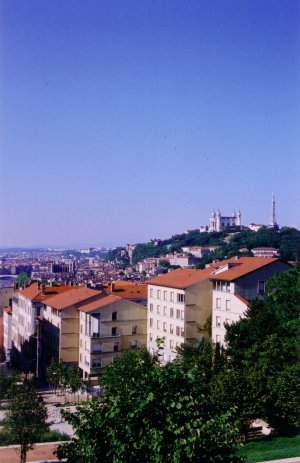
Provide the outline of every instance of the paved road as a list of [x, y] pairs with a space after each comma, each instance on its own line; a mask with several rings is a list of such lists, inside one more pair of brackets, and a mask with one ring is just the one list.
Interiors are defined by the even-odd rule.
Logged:
[[[58, 461], [55, 455], [55, 452], [57, 448], [57, 443], [46, 443], [44, 444], [37, 444], [33, 450], [28, 451], [27, 456], [27, 463], [36, 462], [34, 463], [41, 462], [45, 463], [51, 461], [58, 462]], [[20, 458], [17, 452], [17, 446], [11, 446], [7, 447], [0, 447], [0, 462], [7, 463], [19, 463]]]

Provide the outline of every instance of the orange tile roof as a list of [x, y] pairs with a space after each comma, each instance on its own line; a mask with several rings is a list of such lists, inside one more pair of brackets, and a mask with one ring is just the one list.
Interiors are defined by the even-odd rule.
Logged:
[[213, 266], [207, 268], [199, 270], [193, 269], [178, 269], [160, 276], [154, 278], [148, 281], [148, 284], [152, 285], [169, 287], [181, 289], [185, 289], [199, 282], [210, 278], [214, 268]]
[[220, 273], [210, 275], [212, 280], [233, 281], [243, 276], [262, 268], [280, 260], [277, 258], [264, 258], [264, 259], [256, 257], [242, 257], [237, 259], [236, 257], [220, 262], [217, 270], [218, 271], [221, 267], [232, 264], [232, 267], [220, 272]]
[[118, 280], [107, 285], [105, 289], [106, 293], [110, 294], [114, 294], [119, 296], [125, 299], [147, 299], [147, 284], [142, 283], [136, 283]]
[[31, 300], [37, 300], [41, 301], [48, 298], [61, 293], [68, 291], [72, 288], [68, 285], [52, 286], [47, 286], [43, 289], [41, 284], [36, 283], [32, 283], [31, 285], [23, 289], [19, 289], [17, 293]]
[[72, 287], [72, 289], [61, 294], [50, 297], [46, 302], [47, 305], [56, 309], [61, 310], [76, 304], [78, 304], [89, 299], [96, 298], [94, 297], [99, 296], [100, 292], [96, 290], [90, 289], [83, 286], [79, 287]]
[[77, 310], [79, 310], [83, 312], [91, 312], [97, 309], [100, 309], [108, 305], [118, 301], [122, 301], [124, 299], [123, 298], [110, 294], [111, 295], [106, 295], [102, 296], [91, 302], [89, 302], [81, 303]]

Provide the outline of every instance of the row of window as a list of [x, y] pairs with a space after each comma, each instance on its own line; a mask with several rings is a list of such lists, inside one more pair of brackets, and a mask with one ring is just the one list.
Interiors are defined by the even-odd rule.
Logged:
[[[173, 339], [170, 339], [168, 343], [168, 346], [165, 347], [170, 347], [168, 348], [172, 349], [176, 347], [180, 347], [182, 344], [182, 342], [178, 341], [175, 342]], [[149, 335], [149, 341], [152, 342], [154, 338], [153, 333], [150, 332]]]
[[[221, 327], [221, 318], [222, 317], [218, 316], [216, 318], [216, 327]], [[224, 323], [229, 324], [231, 323], [231, 319], [227, 318], [226, 319]]]
[[[216, 298], [216, 309], [221, 309], [223, 308], [221, 302], [221, 298]], [[231, 302], [230, 300], [226, 300], [225, 303], [225, 309], [228, 311], [232, 310], [231, 309]]]
[[[88, 329], [86, 326], [85, 333], [86, 336], [95, 337], [100, 337], [101, 335], [102, 334], [98, 331], [99, 332], [91, 332], [90, 329], [90, 325]], [[117, 327], [112, 327], [111, 330], [111, 335], [114, 336], [121, 334], [118, 332]], [[138, 325], [132, 325], [132, 330], [131, 334], [138, 334]], [[80, 328], [80, 332], [82, 335], [83, 331], [83, 326], [81, 323]], [[103, 336], [107, 336], [109, 334], [103, 334]]]
[[[168, 300], [168, 291], [164, 290], [163, 291], [159, 289], [155, 290], [154, 288], [150, 288], [150, 297], [154, 298], [155, 297], [158, 299], [162, 299], [166, 301]], [[174, 294], [174, 291], [170, 292], [170, 300], [171, 302], [184, 303], [185, 301], [185, 294], [179, 293]], [[174, 299], [174, 295], [176, 296], [176, 299]]]
[[[164, 316], [169, 316], [170, 318], [174, 318], [179, 319], [184, 320], [184, 310], [176, 309], [175, 311], [173, 307], [168, 310], [169, 309], [165, 306], [161, 307], [162, 306], [158, 305], [156, 307], [156, 313], [159, 314], [163, 313]], [[153, 312], [154, 310], [154, 305], [151, 303], [150, 302], [149, 308], [150, 312]]]
[[[214, 281], [213, 284], [213, 289], [216, 291], [226, 292], [230, 292], [230, 283], [225, 281]], [[261, 280], [260, 279], [257, 283], [257, 292], [260, 294], [264, 294], [265, 292], [265, 281]]]
[[[161, 320], [156, 320], [156, 329], [159, 330], [162, 328], [162, 331], [166, 333], [168, 332], [171, 334], [176, 334], [176, 336], [180, 336], [184, 337], [184, 328], [179, 326], [174, 326], [173, 324], [169, 324], [169, 327], [167, 323], [168, 322], [161, 322]], [[150, 328], [154, 327], [153, 317], [149, 319], [149, 324]]]
[[217, 291], [228, 292], [230, 292], [230, 283], [225, 281], [214, 281], [213, 284], [213, 289]]

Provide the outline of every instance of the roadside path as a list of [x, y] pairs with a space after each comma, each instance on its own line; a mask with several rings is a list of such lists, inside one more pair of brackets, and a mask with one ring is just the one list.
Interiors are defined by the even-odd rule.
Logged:
[[[56, 457], [55, 452], [59, 443], [42, 443], [40, 444], [36, 444], [34, 449], [28, 451], [27, 456], [27, 463], [31, 463], [44, 462], [42, 463], [51, 462], [58, 462], [58, 459]], [[20, 459], [19, 455], [16, 450], [19, 446], [10, 446], [8, 447], [0, 447], [0, 462], [7, 463], [19, 463]]]

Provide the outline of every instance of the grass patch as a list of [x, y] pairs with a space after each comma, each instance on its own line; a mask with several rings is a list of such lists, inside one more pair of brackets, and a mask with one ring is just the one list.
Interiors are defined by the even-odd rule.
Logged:
[[[55, 430], [51, 431], [51, 430], [42, 435], [40, 439], [36, 443], [54, 442], [59, 441], [67, 441], [71, 439], [70, 436], [64, 433], [60, 433], [59, 431]], [[17, 443], [19, 442], [12, 441], [9, 437], [5, 432], [6, 431], [0, 431], [0, 446], [15, 445], [19, 444]]]
[[291, 437], [286, 437], [268, 438], [264, 440], [248, 442], [244, 444], [244, 447], [242, 452], [246, 457], [246, 463], [255, 463], [264, 461], [280, 459], [285, 458], [300, 457], [300, 435]]

